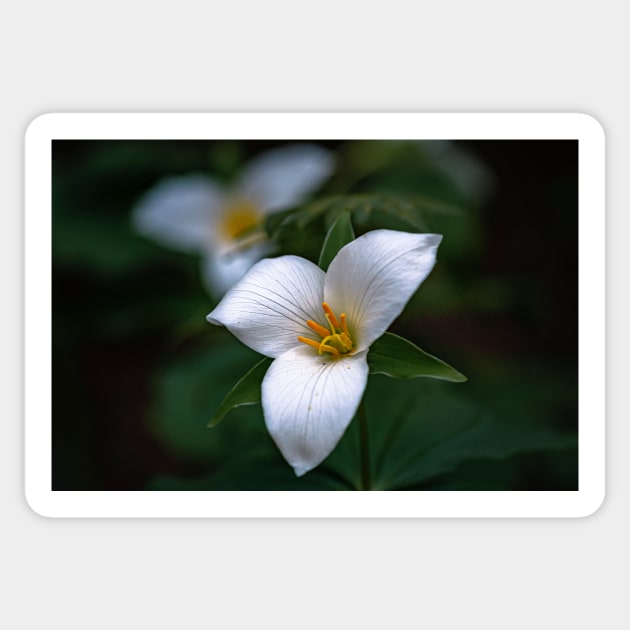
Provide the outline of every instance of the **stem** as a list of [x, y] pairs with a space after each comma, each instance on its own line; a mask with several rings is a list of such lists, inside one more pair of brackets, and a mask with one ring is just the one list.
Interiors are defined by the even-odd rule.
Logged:
[[363, 399], [360, 404], [357, 412], [359, 424], [360, 442], [361, 476], [361, 490], [370, 490], [372, 486], [370, 464], [367, 415]]

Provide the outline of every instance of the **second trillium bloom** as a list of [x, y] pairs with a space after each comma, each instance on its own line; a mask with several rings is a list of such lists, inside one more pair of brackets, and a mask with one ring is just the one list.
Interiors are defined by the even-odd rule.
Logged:
[[365, 234], [343, 247], [332, 261], [326, 273], [310, 261], [296, 256], [285, 256], [259, 261], [224, 297], [207, 318], [210, 323], [226, 326], [240, 341], [260, 353], [274, 359], [262, 381], [262, 403], [266, 425], [276, 444], [297, 475], [302, 475], [321, 463], [334, 449], [357, 411], [367, 384], [368, 372], [367, 356], [370, 345], [381, 336], [400, 314], [411, 297], [433, 268], [441, 235], [408, 233], [388, 230], [377, 230]]
[[246, 165], [232, 187], [226, 188], [207, 175], [195, 174], [168, 178], [159, 183], [141, 198], [132, 214], [132, 223], [138, 233], [167, 247], [185, 252], [198, 253], [202, 258], [202, 278], [210, 293], [219, 297], [232, 287], [255, 262], [269, 253], [270, 245], [265, 238], [262, 223], [268, 213], [281, 210], [301, 202], [321, 185], [332, 173], [334, 162], [332, 154], [319, 146], [299, 143], [285, 146], [262, 153]]

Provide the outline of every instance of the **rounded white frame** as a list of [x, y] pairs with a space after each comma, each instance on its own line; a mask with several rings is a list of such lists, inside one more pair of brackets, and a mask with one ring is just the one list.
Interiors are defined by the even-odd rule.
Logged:
[[[123, 114], [53, 113], [37, 117], [26, 131], [25, 170], [25, 491], [28, 504], [38, 515], [53, 517], [577, 517], [590, 515], [602, 505], [605, 493], [605, 136], [601, 125], [590, 115], [571, 113], [236, 113]], [[165, 491], [52, 491], [51, 486], [51, 140], [56, 139], [312, 139], [575, 139], [579, 144], [579, 489], [575, 491], [448, 491], [413, 492]]]

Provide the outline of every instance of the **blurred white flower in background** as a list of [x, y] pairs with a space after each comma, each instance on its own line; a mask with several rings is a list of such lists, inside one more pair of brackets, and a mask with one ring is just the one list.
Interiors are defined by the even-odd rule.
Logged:
[[132, 225], [138, 233], [167, 247], [180, 251], [200, 254], [202, 258], [202, 277], [207, 288], [213, 295], [220, 297], [236, 283], [254, 263], [270, 252], [270, 243], [266, 238], [262, 223], [266, 214], [296, 205], [313, 192], [332, 174], [334, 163], [333, 155], [321, 147], [307, 144], [294, 144], [263, 153], [247, 163], [233, 187], [226, 188], [207, 175], [195, 174], [164, 179], [142, 197], [132, 213]]

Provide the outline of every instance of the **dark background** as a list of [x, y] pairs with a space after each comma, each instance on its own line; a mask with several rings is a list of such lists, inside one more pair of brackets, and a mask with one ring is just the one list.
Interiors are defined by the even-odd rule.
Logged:
[[[282, 142], [53, 141], [53, 490], [222, 489], [317, 488], [318, 477], [308, 474], [300, 486], [269, 444], [259, 409], [248, 408], [211, 430], [204, 427], [222, 397], [257, 357], [203, 319], [217, 301], [201, 287], [197, 257], [169, 251], [132, 233], [128, 215], [140, 196], [163, 177], [203, 171], [228, 184], [247, 159]], [[438, 257], [439, 264], [392, 329], [466, 373], [470, 381], [455, 385], [430, 381], [396, 382], [378, 377], [368, 394], [375, 402], [381, 389], [400, 402], [409, 390], [420, 391], [423, 406], [446, 426], [452, 416], [476, 418], [491, 413], [500, 431], [480, 433], [462, 455], [461, 443], [449, 442], [447, 455], [418, 481], [399, 483], [397, 487], [415, 489], [577, 490], [578, 146], [574, 141], [479, 141], [454, 142], [444, 150], [398, 143], [320, 142], [338, 155], [338, 170], [314, 197], [356, 193], [420, 194], [458, 209], [455, 214], [427, 214], [427, 228], [445, 235]], [[518, 426], [524, 448], [492, 447], [493, 435]], [[371, 217], [373, 224], [357, 225], [357, 233], [388, 224], [388, 217]], [[352, 449], [351, 434], [336, 455], [338, 460]], [[325, 232], [309, 239], [315, 251]], [[343, 464], [327, 472], [342, 477]]]

